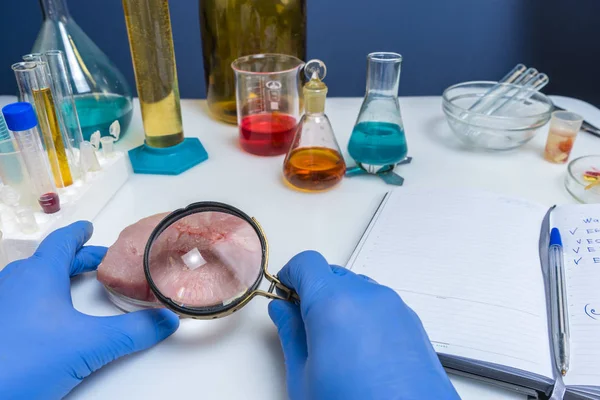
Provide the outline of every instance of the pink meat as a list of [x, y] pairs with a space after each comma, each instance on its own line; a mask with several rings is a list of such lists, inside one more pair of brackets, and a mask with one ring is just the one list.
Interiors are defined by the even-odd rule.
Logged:
[[143, 256], [146, 244], [153, 230], [168, 213], [161, 213], [141, 220], [136, 223], [125, 228], [120, 234], [117, 240], [109, 249], [103, 261], [98, 269], [97, 279], [102, 283], [123, 295], [135, 299], [145, 301], [156, 301], [155, 297], [150, 290], [143, 271]]
[[[260, 273], [262, 254], [260, 241], [251, 225], [240, 219], [225, 213], [209, 212], [190, 215], [178, 221], [164, 231], [154, 242], [150, 256], [150, 266], [152, 278], [161, 292], [175, 302], [191, 306], [209, 306], [223, 303], [242, 294], [253, 284]], [[124, 295], [136, 299], [150, 301], [156, 301], [146, 281], [143, 270], [143, 254], [148, 238], [155, 227], [167, 214], [159, 214], [140, 221], [124, 230], [117, 241], [109, 250], [105, 259], [98, 269], [98, 279], [107, 286]], [[195, 248], [200, 252], [204, 264], [191, 270], [184, 263], [182, 257]]]

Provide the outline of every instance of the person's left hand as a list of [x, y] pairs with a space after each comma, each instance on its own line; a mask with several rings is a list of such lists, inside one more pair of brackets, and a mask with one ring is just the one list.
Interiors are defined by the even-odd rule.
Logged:
[[54, 232], [45, 239], [32, 257], [9, 264], [0, 274], [0, 390], [2, 399], [60, 399], [70, 392], [81, 380], [108, 363], [124, 355], [149, 348], [172, 334], [179, 327], [179, 318], [168, 310], [150, 310], [110, 317], [95, 317], [82, 314], [73, 307], [70, 291], [70, 277], [96, 269], [106, 253], [106, 247], [84, 246], [93, 233], [92, 223], [78, 222]]

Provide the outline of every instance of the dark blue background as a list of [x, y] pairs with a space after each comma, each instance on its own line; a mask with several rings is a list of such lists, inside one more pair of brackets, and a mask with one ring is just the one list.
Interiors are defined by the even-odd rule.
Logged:
[[[517, 63], [522, 62], [549, 74], [551, 82], [544, 92], [576, 97], [600, 106], [600, 0], [308, 0], [308, 57], [324, 59], [328, 66], [327, 82], [332, 96], [363, 96], [365, 81], [366, 55], [373, 51], [397, 51], [404, 56], [400, 95], [440, 95], [444, 88], [460, 81], [498, 79]], [[80, 26], [118, 66], [134, 88], [134, 80], [122, 8], [121, 0], [69, 0], [72, 15]], [[16, 87], [10, 65], [30, 50], [40, 28], [41, 14], [37, 0], [3, 0], [0, 15], [0, 94], [14, 94]], [[198, 0], [170, 0], [181, 95], [187, 98], [205, 97], [198, 13]]]

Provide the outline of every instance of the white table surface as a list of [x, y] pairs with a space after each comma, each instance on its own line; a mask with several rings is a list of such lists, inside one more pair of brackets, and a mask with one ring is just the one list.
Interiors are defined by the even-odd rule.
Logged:
[[[111, 245], [124, 227], [148, 215], [181, 207], [195, 201], [212, 200], [229, 203], [256, 217], [264, 228], [270, 243], [270, 270], [275, 274], [291, 256], [304, 249], [315, 249], [323, 253], [331, 263], [344, 265], [383, 194], [391, 188], [375, 177], [357, 177], [344, 180], [337, 189], [323, 194], [301, 194], [284, 186], [281, 173], [283, 157], [263, 158], [243, 153], [237, 145], [237, 127], [215, 121], [208, 116], [205, 100], [183, 100], [182, 107], [185, 135], [199, 137], [209, 154], [209, 160], [176, 177], [134, 175], [117, 194], [94, 221], [95, 229], [91, 244]], [[244, 309], [231, 317], [214, 321], [183, 321], [180, 328], [173, 336], [150, 350], [118, 360], [89, 377], [69, 395], [69, 399], [239, 399], [281, 400], [286, 398], [283, 357], [276, 331], [267, 314], [267, 299], [256, 298]], [[493, 190], [550, 205], [574, 202], [563, 187], [566, 166], [548, 164], [542, 157], [547, 129], [542, 130], [534, 140], [516, 151], [495, 153], [477, 153], [464, 150], [453, 137], [441, 112], [441, 97], [401, 97], [401, 106], [412, 164], [400, 168], [398, 172], [406, 178], [405, 186], [430, 185], [472, 187]], [[120, 312], [110, 303], [93, 273], [74, 280], [72, 290], [75, 308], [92, 315], [113, 315]], [[358, 98], [332, 98], [328, 100], [327, 112], [345, 156], [349, 160], [346, 148], [362, 99]], [[525, 399], [522, 396], [460, 377], [450, 377], [463, 399]], [[580, 113], [591, 122], [600, 126], [600, 110], [577, 100], [553, 97], [557, 104]], [[138, 102], [130, 132], [119, 143], [119, 148], [126, 149], [143, 142], [143, 133]], [[600, 139], [580, 132], [572, 156], [600, 153]], [[14, 99], [4, 95], [0, 100], [2, 105]]]

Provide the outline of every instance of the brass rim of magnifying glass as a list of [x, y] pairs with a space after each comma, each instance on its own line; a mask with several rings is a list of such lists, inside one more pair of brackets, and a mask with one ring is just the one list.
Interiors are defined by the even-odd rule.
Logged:
[[[145, 276], [151, 290], [161, 303], [171, 310], [182, 316], [197, 319], [215, 319], [227, 316], [241, 309], [257, 295], [272, 299], [291, 301], [299, 301], [297, 294], [281, 283], [279, 279], [268, 272], [267, 268], [268, 264], [269, 248], [267, 239], [262, 228], [256, 219], [249, 216], [240, 210], [230, 205], [223, 203], [206, 201], [194, 203], [173, 212], [164, 218], [153, 231], [145, 247], [143, 262]], [[158, 289], [151, 276], [149, 266], [149, 256], [152, 245], [161, 233], [177, 221], [200, 212], [219, 212], [229, 214], [242, 219], [250, 224], [257, 234], [261, 243], [262, 255], [261, 273], [257, 278], [253, 285], [249, 288], [244, 296], [226, 306], [221, 305], [217, 306], [192, 308], [180, 305], [161, 293]], [[264, 276], [271, 284], [268, 291], [258, 289]]]

